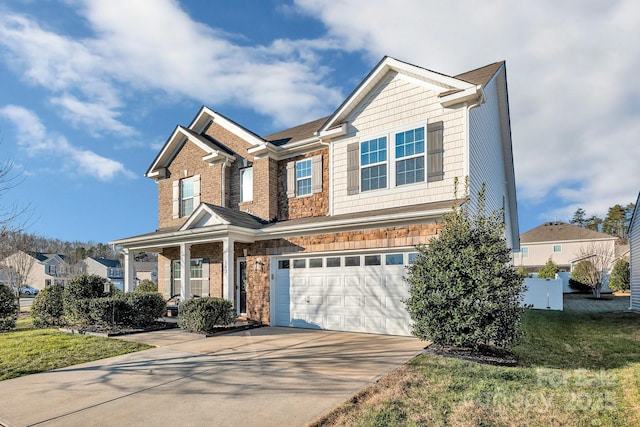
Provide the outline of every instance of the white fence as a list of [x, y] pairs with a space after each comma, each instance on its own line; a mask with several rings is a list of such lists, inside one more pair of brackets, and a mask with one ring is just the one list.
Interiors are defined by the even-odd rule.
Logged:
[[530, 305], [535, 309], [540, 309], [563, 310], [563, 279], [548, 279], [526, 278], [525, 281], [525, 285], [527, 289], [524, 294], [524, 299], [522, 304], [526, 305]]

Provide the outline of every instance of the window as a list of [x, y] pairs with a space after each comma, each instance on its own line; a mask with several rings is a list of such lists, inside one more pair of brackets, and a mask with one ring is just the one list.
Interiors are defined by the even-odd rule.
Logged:
[[521, 258], [524, 259], [528, 259], [529, 255], [529, 248], [527, 247], [521, 247]]
[[424, 128], [420, 127], [412, 130], [398, 133], [395, 136], [396, 177], [396, 185], [401, 185], [424, 181], [425, 171], [424, 166], [425, 158], [424, 153], [425, 147], [424, 132]]
[[311, 159], [307, 159], [305, 160], [297, 161], [295, 166], [296, 186], [296, 195], [298, 196], [311, 194]]
[[345, 266], [349, 267], [352, 266], [360, 266], [360, 257], [358, 256], [349, 256], [345, 257]]
[[309, 267], [312, 268], [321, 268], [323, 265], [322, 258], [313, 258], [309, 260]]
[[387, 141], [386, 137], [374, 139], [360, 143], [360, 153], [361, 177], [362, 191], [369, 191], [387, 187]]
[[289, 269], [290, 267], [290, 260], [279, 260], [278, 263], [278, 268], [281, 269]]
[[[189, 267], [190, 281], [191, 295], [202, 296], [203, 286], [203, 264], [204, 260], [201, 258], [195, 258], [190, 260], [190, 269]], [[181, 264], [180, 260], [173, 260], [172, 263], [172, 279], [172, 290], [171, 294], [174, 295], [181, 294]]]
[[408, 263], [410, 264], [414, 264], [416, 261], [420, 253], [414, 252], [408, 254]]
[[240, 181], [241, 185], [240, 192], [240, 202], [248, 202], [253, 200], [253, 172], [252, 167], [248, 167], [240, 170]]
[[553, 248], [553, 252], [556, 253], [560, 253], [561, 251], [561, 245], [554, 245]]
[[341, 265], [341, 258], [339, 257], [330, 257], [326, 258], [326, 266], [329, 267], [340, 267]]
[[403, 254], [399, 253], [401, 254], [387, 254], [385, 257], [385, 261], [386, 265], [402, 265], [403, 263]]
[[293, 268], [295, 269], [302, 268], [306, 268], [306, 259], [297, 259], [293, 261]]
[[190, 215], [193, 211], [194, 207], [194, 193], [193, 178], [187, 178], [180, 181], [180, 208], [181, 216], [186, 216]]
[[365, 265], [368, 266], [376, 266], [381, 265], [381, 255], [368, 255], [364, 257], [365, 259]]

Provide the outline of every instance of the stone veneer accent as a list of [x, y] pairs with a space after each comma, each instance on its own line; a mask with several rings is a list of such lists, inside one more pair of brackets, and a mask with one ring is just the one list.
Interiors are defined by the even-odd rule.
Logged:
[[[279, 221], [291, 219], [307, 217], [326, 216], [329, 212], [329, 158], [328, 149], [322, 149], [284, 160], [278, 162], [278, 178], [277, 183], [278, 213], [277, 218]], [[288, 198], [287, 195], [287, 164], [291, 161], [296, 161], [312, 157], [319, 154], [322, 155], [322, 192], [305, 196]]]

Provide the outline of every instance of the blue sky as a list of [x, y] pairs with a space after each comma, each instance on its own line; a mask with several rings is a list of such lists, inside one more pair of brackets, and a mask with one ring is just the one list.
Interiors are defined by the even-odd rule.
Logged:
[[430, 2], [419, 0], [335, 0], [329, 4], [322, 0], [211, 1], [131, 0], [92, 1], [72, 0], [0, 0], [0, 161], [11, 160], [22, 173], [22, 182], [0, 199], [5, 208], [13, 203], [33, 209], [28, 231], [57, 239], [102, 242], [152, 231], [157, 227], [157, 184], [143, 176], [156, 153], [177, 124], [187, 125], [204, 104], [261, 135], [330, 114], [383, 56], [388, 55], [447, 75], [457, 74], [497, 61], [506, 59], [521, 233], [547, 220], [567, 220], [579, 205], [590, 214], [605, 215], [609, 206], [634, 202], [640, 189], [640, 88], [636, 71], [640, 68], [639, 29], [640, 4], [635, 1], [564, 1], [511, 2], [507, 0]]

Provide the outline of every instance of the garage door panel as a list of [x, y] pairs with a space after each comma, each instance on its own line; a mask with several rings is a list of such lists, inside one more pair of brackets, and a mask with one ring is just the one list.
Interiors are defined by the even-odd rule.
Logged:
[[[275, 302], [277, 324], [290, 324], [296, 327], [331, 329], [358, 332], [382, 333], [400, 335], [410, 335], [409, 318], [403, 300], [408, 297], [408, 289], [403, 278], [406, 270], [402, 265], [384, 266], [342, 266], [292, 269], [275, 276], [283, 280], [275, 284], [276, 288], [275, 297], [284, 300]], [[289, 288], [285, 292], [280, 288]], [[286, 319], [288, 323], [280, 323]]]

